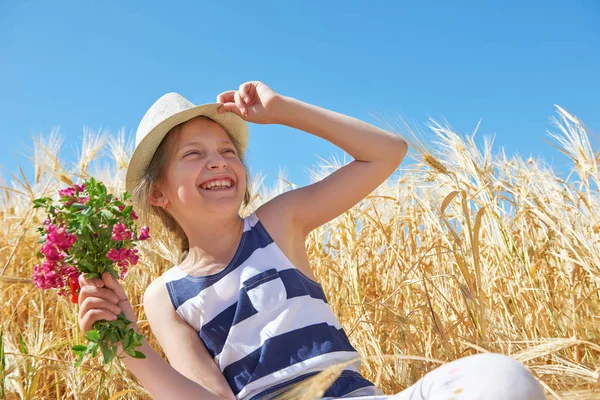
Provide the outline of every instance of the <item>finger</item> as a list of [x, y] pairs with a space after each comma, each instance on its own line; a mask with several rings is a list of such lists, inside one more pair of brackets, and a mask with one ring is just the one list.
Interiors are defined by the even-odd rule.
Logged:
[[99, 288], [89, 285], [81, 287], [79, 294], [79, 302], [80, 306], [85, 299], [89, 297], [95, 297], [103, 299], [108, 301], [114, 304], [118, 303], [119, 299], [115, 293], [111, 290], [106, 288]]
[[235, 90], [231, 90], [229, 91], [223, 92], [218, 95], [217, 98], [217, 103], [222, 103], [233, 102], [234, 100], [234, 96]]
[[254, 87], [252, 83], [253, 82], [247, 82], [242, 84], [241, 84], [238, 91], [241, 97], [245, 104], [249, 105], [252, 101], [252, 90]]
[[236, 103], [232, 102], [227, 102], [229, 103], [225, 103], [219, 107], [217, 111], [219, 114], [223, 114], [225, 112], [232, 112], [241, 117], [243, 117], [243, 116], [239, 108]]
[[81, 273], [78, 279], [79, 285], [81, 287], [88, 285], [99, 287], [103, 287], [104, 285], [102, 279], [96, 278], [88, 279], [86, 278], [84, 273]]
[[109, 311], [102, 309], [95, 309], [88, 312], [83, 318], [80, 318], [80, 327], [83, 333], [87, 332], [87, 331], [91, 330], [94, 323], [101, 320], [111, 321], [117, 319], [117, 315]]
[[246, 107], [242, 99], [239, 91], [236, 91], [234, 95], [234, 97], [235, 103], [241, 112], [244, 116], [247, 116], [248, 114]]
[[118, 305], [104, 299], [95, 297], [89, 297], [83, 301], [78, 313], [80, 318], [83, 319], [88, 312], [94, 310], [102, 309], [110, 312], [116, 315], [120, 314], [122, 310]]
[[118, 298], [120, 300], [126, 299], [128, 297], [127, 296], [124, 290], [118, 281], [111, 275], [107, 272], [106, 272], [102, 275], [102, 279], [106, 288], [111, 289]]

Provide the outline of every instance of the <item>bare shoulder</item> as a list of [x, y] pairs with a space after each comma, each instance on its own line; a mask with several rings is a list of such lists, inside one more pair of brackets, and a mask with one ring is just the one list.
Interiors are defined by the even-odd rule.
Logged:
[[293, 216], [287, 208], [288, 203], [285, 198], [289, 195], [289, 191], [272, 199], [268, 202], [259, 207], [256, 211], [256, 215], [273, 240], [290, 261], [303, 273], [314, 280], [316, 280], [311, 269], [305, 246], [306, 236], [302, 231], [301, 227], [296, 222]]
[[143, 297], [143, 304], [145, 313], [150, 324], [154, 332], [160, 331], [164, 326], [159, 322], [162, 321], [176, 322], [178, 323], [183, 322], [177, 313], [172, 303], [163, 277], [161, 276], [152, 281], [145, 291]]
[[167, 305], [171, 305], [169, 295], [166, 286], [165, 282], [161, 276], [151, 282], [149, 286], [145, 290], [143, 299], [144, 307], [151, 306], [157, 306], [161, 304], [165, 304], [165, 299], [169, 301], [166, 302]]

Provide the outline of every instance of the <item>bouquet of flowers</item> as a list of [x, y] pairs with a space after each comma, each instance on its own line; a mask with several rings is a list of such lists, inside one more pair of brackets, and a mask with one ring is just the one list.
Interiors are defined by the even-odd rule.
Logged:
[[[58, 295], [69, 296], [72, 303], [77, 303], [79, 288], [78, 278], [83, 273], [87, 279], [100, 278], [105, 271], [117, 278], [123, 279], [129, 267], [137, 264], [139, 257], [135, 242], [149, 238], [149, 227], [143, 226], [138, 233], [134, 221], [138, 218], [132, 206], [125, 203], [131, 198], [127, 191], [119, 198], [109, 193], [102, 182], [91, 178], [80, 185], [76, 184], [59, 191], [59, 200], [54, 200], [48, 197], [34, 199], [34, 208], [44, 208], [47, 216], [42, 225], [36, 229], [42, 235], [38, 242], [41, 246], [37, 254], [42, 261], [34, 267], [32, 278], [36, 288], [47, 289], [58, 289]], [[123, 351], [136, 358], [145, 358], [144, 354], [136, 350], [142, 343], [143, 336], [129, 327], [130, 322], [121, 311], [115, 321], [97, 321], [85, 335], [89, 341], [88, 345], [77, 345], [72, 347], [78, 358], [75, 367], [79, 366], [87, 354], [96, 357], [99, 348], [102, 353], [104, 365], [110, 363], [117, 355], [117, 345], [121, 342]]]

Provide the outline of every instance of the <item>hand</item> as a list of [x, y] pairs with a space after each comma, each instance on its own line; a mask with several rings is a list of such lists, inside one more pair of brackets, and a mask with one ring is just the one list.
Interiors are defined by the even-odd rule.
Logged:
[[80, 292], [78, 297], [79, 307], [79, 313], [78, 317], [80, 330], [84, 333], [92, 329], [93, 324], [97, 321], [102, 320], [115, 320], [118, 314], [123, 312], [128, 320], [132, 321], [135, 328], [137, 319], [122, 287], [117, 280], [107, 273], [104, 273], [101, 278], [86, 280], [84, 274], [79, 276]]
[[263, 83], [258, 81], [250, 81], [240, 85], [239, 89], [223, 92], [217, 96], [217, 102], [224, 104], [217, 110], [220, 114], [226, 112], [233, 112], [245, 120], [245, 121], [262, 124], [267, 124], [276, 123], [276, 116], [274, 110], [274, 106], [281, 96]]

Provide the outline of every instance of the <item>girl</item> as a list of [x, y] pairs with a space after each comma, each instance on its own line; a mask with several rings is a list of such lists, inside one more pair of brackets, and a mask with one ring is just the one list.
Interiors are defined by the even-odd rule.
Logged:
[[[358, 356], [331, 310], [322, 289], [312, 273], [304, 246], [306, 236], [315, 228], [340, 215], [370, 193], [395, 171], [407, 153], [407, 144], [401, 138], [363, 122], [277, 94], [264, 83], [253, 81], [217, 96], [217, 104], [195, 106], [175, 92], [161, 97], [144, 116], [136, 134], [136, 147], [128, 167], [126, 185], [136, 205], [159, 216], [167, 228], [182, 240], [183, 260], [149, 285], [144, 294], [143, 305], [152, 329], [169, 360], [168, 364], [145, 342], [142, 349], [146, 359], [122, 358], [123, 362], [156, 399], [266, 399], [336, 363], [353, 360]], [[242, 163], [248, 139], [246, 122], [287, 125], [324, 138], [353, 156], [354, 160], [315, 184], [279, 195], [245, 218], [239, 217], [240, 206], [249, 202], [247, 167]], [[519, 363], [502, 355], [475, 355], [444, 365], [392, 398], [397, 399], [451, 398], [460, 399], [543, 399], [543, 392], [534, 377]], [[100, 279], [87, 281], [81, 276], [79, 326], [84, 333], [99, 319], [114, 320], [122, 310], [131, 322], [137, 319], [121, 285], [107, 274]], [[349, 364], [324, 397], [355, 397], [382, 393], [358, 373], [358, 362]]]

